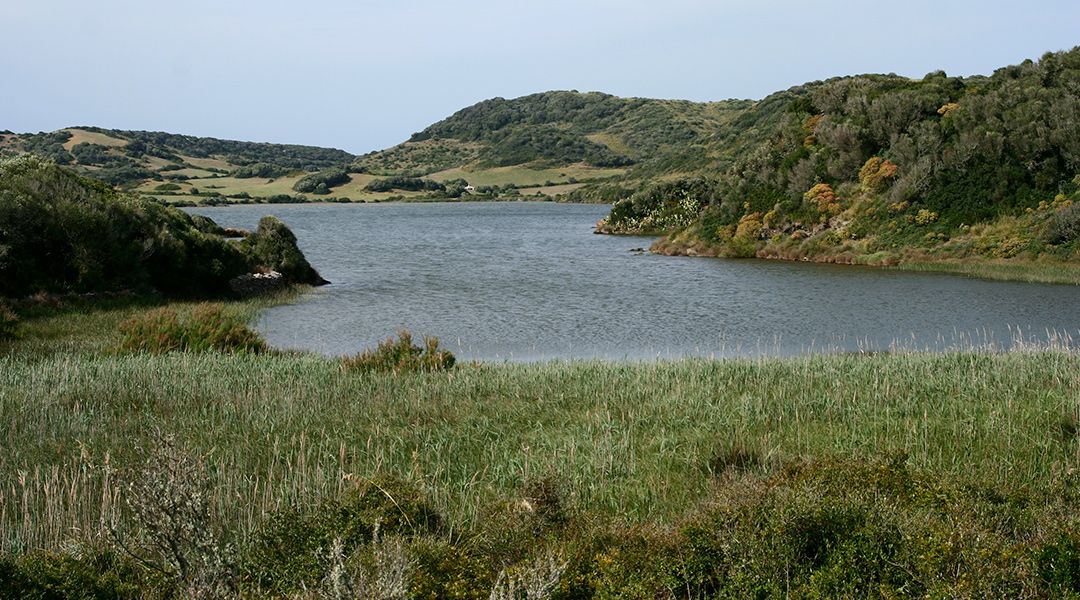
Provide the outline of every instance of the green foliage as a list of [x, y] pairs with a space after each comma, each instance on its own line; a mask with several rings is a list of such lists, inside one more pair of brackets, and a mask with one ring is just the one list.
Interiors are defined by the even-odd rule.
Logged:
[[630, 165], [633, 161], [581, 136], [575, 136], [553, 126], [538, 126], [517, 130], [497, 139], [479, 157], [482, 165], [494, 167], [533, 163], [561, 165], [583, 162], [590, 165], [601, 167], [617, 167]]
[[315, 170], [348, 164], [354, 156], [341, 150], [299, 145], [275, 144], [224, 140], [213, 138], [189, 136], [160, 132], [109, 130], [91, 127], [82, 128], [130, 141], [127, 147], [139, 150], [146, 155], [167, 157], [179, 154], [200, 158], [219, 156], [233, 164], [246, 165], [265, 163], [292, 170]]
[[213, 303], [198, 304], [184, 319], [172, 308], [158, 308], [124, 321], [119, 325], [122, 336], [119, 349], [129, 352], [145, 352], [156, 354], [176, 351], [195, 352], [213, 351], [231, 353], [264, 353], [268, 348], [267, 344], [239, 318], [226, 312], [224, 305]]
[[72, 156], [63, 146], [72, 137], [69, 132], [61, 130], [49, 133], [28, 134], [18, 138], [18, 147], [25, 152], [48, 158], [61, 165], [68, 164], [72, 161]]
[[1056, 210], [1048, 222], [1044, 238], [1047, 243], [1054, 244], [1065, 244], [1070, 243], [1080, 238], [1080, 203], [1073, 202]]
[[348, 174], [344, 168], [334, 167], [318, 172], [307, 175], [298, 180], [293, 186], [294, 191], [302, 193], [311, 193], [324, 195], [329, 193], [330, 188], [347, 183], [351, 180]]
[[417, 536], [434, 534], [441, 530], [443, 520], [418, 489], [395, 479], [381, 478], [355, 481], [350, 489], [341, 496], [312, 507], [296, 507], [269, 515], [243, 551], [241, 566], [244, 583], [263, 592], [286, 593], [318, 583], [325, 574], [327, 566], [320, 555], [337, 538], [341, 540], [347, 555], [351, 555], [361, 546], [371, 541], [376, 531], [381, 535]]
[[687, 178], [674, 181], [657, 183], [616, 202], [613, 206], [611, 212], [600, 227], [604, 232], [619, 233], [638, 233], [645, 234], [671, 231], [678, 228], [687, 226], [693, 222], [704, 207], [715, 199], [717, 192], [716, 182], [703, 178]]
[[0, 298], [0, 340], [9, 339], [15, 337], [15, 333], [18, 325], [19, 320], [18, 316], [10, 306]]
[[425, 336], [422, 347], [413, 344], [412, 335], [409, 331], [401, 330], [396, 340], [391, 337], [379, 343], [377, 347], [343, 359], [342, 364], [347, 371], [386, 373], [432, 372], [452, 369], [455, 363], [455, 358], [451, 352], [440, 349], [438, 338]]
[[166, 293], [182, 295], [219, 294], [227, 290], [227, 280], [249, 270], [244, 254], [220, 237], [200, 232], [189, 215], [149, 199], [118, 194], [100, 184], [86, 180], [42, 159], [25, 156], [0, 162], [0, 295], [12, 297], [40, 292], [88, 292], [151, 287]]
[[[683, 225], [662, 244], [670, 251], [733, 255], [749, 249], [738, 236], [722, 236], [717, 233], [756, 211], [767, 215], [758, 249], [770, 256], [848, 261], [851, 254], [871, 255], [887, 251], [895, 257], [924, 256], [929, 250], [942, 257], [959, 251], [949, 239], [967, 236], [968, 228], [1019, 217], [1060, 192], [1074, 189], [1070, 180], [1080, 168], [1080, 149], [1075, 123], [1080, 122], [1080, 103], [1073, 92], [1080, 79], [1080, 49], [1045, 55], [1042, 60], [1000, 70], [991, 77], [953, 78], [937, 73], [915, 82], [902, 77], [870, 75], [816, 82], [775, 94], [730, 118], [706, 144], [711, 155], [731, 158], [714, 162], [717, 193], [694, 226]], [[1066, 222], [1072, 213], [1064, 211], [1045, 226], [1034, 216], [1025, 225], [1046, 231], [1042, 244], [1066, 243], [1072, 234]], [[641, 223], [665, 209], [659, 203], [635, 212], [618, 202], [601, 230], [622, 231], [614, 226], [630, 216]], [[1058, 252], [1037, 243], [1019, 242], [1000, 248], [993, 257], [1035, 257], [1041, 252]], [[755, 197], [758, 190], [772, 190], [768, 204]], [[807, 190], [827, 190], [829, 194], [813, 194], [802, 201]], [[711, 167], [684, 165], [695, 170]]]
[[277, 271], [286, 277], [291, 282], [318, 285], [327, 283], [310, 264], [297, 246], [295, 235], [282, 221], [272, 216], [266, 216], [261, 219], [255, 233], [245, 238], [239, 246], [247, 257], [249, 263], [264, 271]]
[[413, 191], [427, 191], [440, 192], [446, 190], [446, 186], [438, 182], [428, 179], [416, 177], [397, 176], [386, 178], [373, 180], [366, 185], [365, 190], [373, 192], [389, 192], [394, 190]]
[[168, 587], [147, 574], [130, 560], [126, 560], [115, 551], [105, 548], [80, 548], [74, 553], [40, 551], [13, 556], [6, 554], [0, 555], [0, 587], [5, 598], [56, 600], [102, 600], [143, 599], [156, 592], [167, 592]]
[[288, 167], [270, 163], [260, 162], [242, 166], [233, 171], [232, 176], [239, 179], [250, 178], [275, 178], [287, 175], [294, 169]]

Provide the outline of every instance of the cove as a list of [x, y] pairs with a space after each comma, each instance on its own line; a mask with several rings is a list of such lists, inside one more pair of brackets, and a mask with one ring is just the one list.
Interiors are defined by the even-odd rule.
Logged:
[[632, 252], [649, 246], [651, 238], [592, 235], [593, 224], [608, 212], [608, 206], [523, 202], [253, 205], [187, 209], [230, 227], [254, 228], [261, 216], [273, 213], [292, 228], [309, 260], [332, 285], [315, 289], [295, 303], [269, 309], [261, 315], [255, 327], [276, 347], [310, 350], [330, 355], [354, 354], [405, 327], [417, 335], [435, 335], [462, 360], [519, 361], [592, 358], [628, 360], [661, 358], [790, 355], [811, 352], [956, 349], [974, 346], [1012, 347], [1018, 339], [1033, 343], [1080, 337], [1080, 290], [1071, 286], [988, 281], [941, 274], [904, 272], [860, 267], [774, 261], [667, 257]]

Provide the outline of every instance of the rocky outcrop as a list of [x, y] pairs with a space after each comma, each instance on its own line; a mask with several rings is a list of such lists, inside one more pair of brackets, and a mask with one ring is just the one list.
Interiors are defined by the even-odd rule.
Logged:
[[266, 273], [254, 273], [246, 274], [235, 277], [229, 281], [229, 287], [236, 294], [243, 297], [247, 297], [269, 293], [286, 288], [289, 284], [286, 278], [280, 273], [276, 271], [271, 271]]

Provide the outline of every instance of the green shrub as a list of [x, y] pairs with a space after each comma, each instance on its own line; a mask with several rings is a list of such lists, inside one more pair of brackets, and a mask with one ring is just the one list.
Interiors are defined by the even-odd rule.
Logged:
[[223, 305], [214, 303], [203, 303], [195, 307], [188, 318], [182, 320], [175, 310], [168, 308], [155, 309], [127, 320], [120, 324], [122, 338], [120, 346], [122, 350], [134, 352], [164, 353], [174, 351], [217, 351], [231, 353], [263, 353], [269, 348], [258, 334], [250, 329], [241, 320], [225, 312]]
[[377, 527], [381, 535], [414, 536], [436, 534], [442, 527], [441, 517], [416, 488], [393, 479], [363, 480], [339, 498], [324, 502], [313, 508], [294, 508], [281, 511], [269, 516], [244, 550], [241, 561], [243, 585], [267, 592], [285, 593], [318, 583], [325, 576], [326, 565], [320, 556], [338, 538], [343, 544], [346, 557], [372, 540]]
[[0, 555], [0, 596], [7, 598], [17, 598], [110, 600], [146, 598], [155, 587], [164, 592], [166, 587], [162, 581], [154, 581], [146, 572], [113, 551], [101, 548], [80, 548], [75, 552], [50, 552], [40, 551], [16, 556]]
[[11, 338], [15, 337], [15, 333], [18, 323], [18, 317], [14, 311], [2, 300], [0, 300], [0, 340]]
[[298, 247], [295, 235], [282, 221], [271, 215], [261, 218], [255, 233], [245, 238], [240, 246], [247, 256], [250, 264], [258, 265], [261, 269], [277, 271], [286, 277], [290, 282], [318, 285], [327, 283], [310, 264]]
[[1043, 240], [1051, 244], [1064, 244], [1080, 238], [1080, 203], [1073, 203], [1058, 209], [1050, 219]]
[[333, 167], [325, 170], [307, 175], [298, 180], [293, 186], [294, 191], [302, 193], [328, 194], [330, 188], [348, 183], [351, 179], [349, 175], [345, 169], [338, 167]]
[[344, 368], [351, 371], [388, 373], [423, 372], [432, 372], [451, 369], [457, 361], [451, 352], [439, 349], [439, 340], [434, 337], [424, 337], [424, 347], [414, 345], [411, 332], [403, 330], [398, 333], [398, 340], [391, 337], [379, 343], [375, 350], [368, 349], [354, 356], [343, 359]]

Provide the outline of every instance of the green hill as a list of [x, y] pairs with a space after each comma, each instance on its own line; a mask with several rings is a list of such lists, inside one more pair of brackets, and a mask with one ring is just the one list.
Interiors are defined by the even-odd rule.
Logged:
[[937, 71], [919, 79], [874, 75], [838, 78], [793, 88], [754, 104], [706, 142], [712, 153], [725, 153], [733, 161], [716, 176], [702, 168], [699, 178], [663, 181], [624, 189], [610, 216], [597, 225], [600, 232], [667, 234], [653, 249], [665, 253], [763, 257], [877, 264], [975, 259], [1074, 260], [1080, 247], [1080, 193], [1080, 48], [997, 70], [991, 77], [958, 78]]
[[260, 197], [294, 201], [308, 198], [293, 189], [294, 183], [310, 173], [330, 168], [347, 166], [356, 157], [345, 151], [311, 146], [244, 142], [157, 132], [110, 130], [93, 127], [74, 127], [53, 132], [30, 134], [0, 133], [0, 156], [28, 153], [46, 157], [81, 174], [123, 189], [134, 190], [177, 202], [218, 202], [241, 201]]

